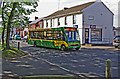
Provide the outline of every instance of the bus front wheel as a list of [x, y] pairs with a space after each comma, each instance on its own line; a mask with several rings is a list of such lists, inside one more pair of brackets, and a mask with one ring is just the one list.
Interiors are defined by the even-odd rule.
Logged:
[[64, 51], [66, 49], [65, 45], [61, 45], [61, 50]]
[[79, 48], [74, 48], [77, 50], [79, 50]]

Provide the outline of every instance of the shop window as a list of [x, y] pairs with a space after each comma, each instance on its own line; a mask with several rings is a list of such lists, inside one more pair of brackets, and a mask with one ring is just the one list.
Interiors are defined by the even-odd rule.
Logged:
[[102, 29], [95, 28], [97, 29], [91, 29], [91, 41], [94, 42], [102, 41]]

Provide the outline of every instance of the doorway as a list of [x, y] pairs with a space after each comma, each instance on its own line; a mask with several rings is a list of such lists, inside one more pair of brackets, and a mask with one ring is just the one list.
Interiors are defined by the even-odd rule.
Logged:
[[88, 45], [89, 41], [89, 28], [85, 28], [85, 43], [87, 43]]

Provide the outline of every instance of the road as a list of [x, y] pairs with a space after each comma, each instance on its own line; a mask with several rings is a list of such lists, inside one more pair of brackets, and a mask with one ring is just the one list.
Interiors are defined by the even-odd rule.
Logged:
[[82, 48], [79, 50], [78, 51], [74, 50], [60, 51], [60, 50], [37, 47], [29, 46], [28, 45], [23, 43], [23, 46], [21, 45], [22, 46], [21, 49], [29, 53], [32, 56], [25, 58], [19, 59], [16, 61], [7, 61], [3, 60], [3, 70], [6, 71], [10, 71], [14, 73], [16, 75], [74, 75], [72, 74], [80, 75], [84, 75], [89, 76], [93, 75], [103, 77], [105, 76], [105, 62], [108, 58], [109, 59], [112, 61], [112, 77], [118, 77], [119, 73], [118, 75], [119, 69], [118, 64], [119, 63], [120, 50], [108, 49], [90, 48]]

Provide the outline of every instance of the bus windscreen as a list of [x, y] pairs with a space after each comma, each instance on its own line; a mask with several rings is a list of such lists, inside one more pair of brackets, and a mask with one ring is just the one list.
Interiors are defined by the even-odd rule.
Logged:
[[80, 40], [79, 37], [79, 35], [77, 31], [67, 31], [65, 32], [68, 39], [68, 41], [73, 41]]

